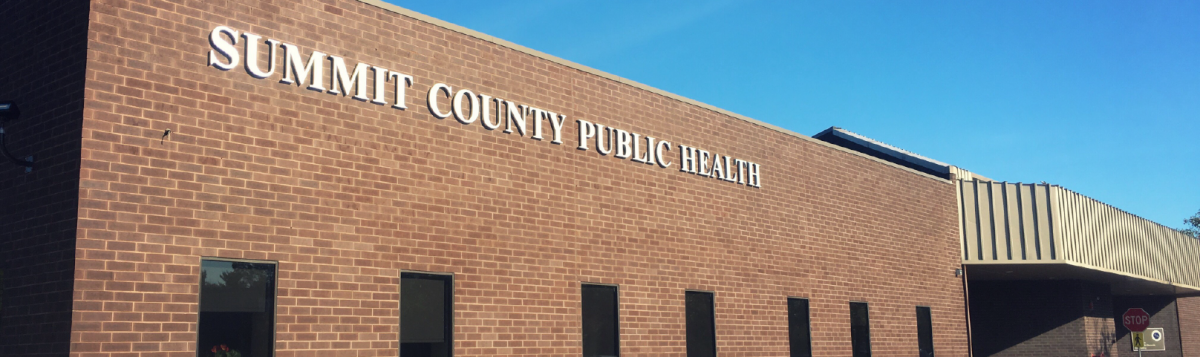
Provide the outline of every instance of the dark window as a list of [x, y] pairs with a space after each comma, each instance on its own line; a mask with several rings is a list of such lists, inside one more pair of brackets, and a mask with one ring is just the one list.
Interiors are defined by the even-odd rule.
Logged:
[[933, 338], [933, 334], [931, 318], [931, 311], [930, 307], [926, 307], [916, 306], [918, 340], [920, 357], [934, 357]]
[[584, 284], [582, 290], [583, 357], [614, 357], [619, 355], [618, 300], [618, 292], [615, 286], [592, 285]]
[[216, 351], [237, 353], [244, 357], [269, 357], [273, 355], [276, 282], [276, 264], [266, 262], [247, 262], [210, 259], [203, 259], [201, 263], [199, 320], [198, 325], [198, 355], [211, 356]]
[[800, 298], [788, 298], [788, 311], [789, 337], [791, 357], [812, 357], [812, 352], [810, 326], [809, 307], [808, 300]]
[[714, 294], [709, 292], [686, 291], [686, 335], [687, 357], [716, 357], [714, 306]]
[[448, 357], [452, 355], [452, 334], [453, 283], [451, 275], [444, 275], [401, 272], [400, 301], [400, 357]]
[[868, 304], [861, 302], [850, 302], [851, 324], [851, 334], [853, 353], [853, 357], [871, 357], [870, 333], [870, 329], [868, 313]]

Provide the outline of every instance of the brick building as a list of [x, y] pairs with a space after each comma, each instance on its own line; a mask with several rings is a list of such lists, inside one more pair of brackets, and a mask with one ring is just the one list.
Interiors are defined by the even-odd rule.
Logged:
[[[107, 0], [88, 2], [8, 1], [0, 39], [0, 100], [19, 103], [22, 118], [4, 123], [7, 150], [35, 158], [31, 173], [16, 165], [0, 166], [0, 250], [6, 253], [0, 267], [0, 352], [16, 356], [213, 356], [236, 350], [242, 356], [864, 356], [969, 355], [961, 210], [962, 182], [845, 145], [817, 140], [374, 0], [236, 1]], [[1180, 299], [1178, 329], [1196, 326], [1195, 301]]]
[[1200, 356], [1200, 307], [1195, 302], [1200, 292], [1200, 241], [1057, 185], [1001, 182], [891, 146], [839, 128], [830, 128], [813, 137], [919, 171], [955, 180], [960, 210], [962, 264], [966, 274], [966, 296], [971, 334], [971, 352], [976, 356], [1022, 357], [1027, 356], [1078, 356], [1103, 357], [1136, 355], [1133, 342], [1135, 335], [1125, 328], [1121, 317], [1132, 308], [1144, 309], [1148, 326], [1141, 336], [1147, 342], [1142, 353], [1157, 356]]

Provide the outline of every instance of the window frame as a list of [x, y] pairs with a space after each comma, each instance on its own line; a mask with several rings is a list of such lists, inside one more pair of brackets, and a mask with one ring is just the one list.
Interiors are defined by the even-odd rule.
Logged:
[[[449, 329], [446, 333], [447, 357], [452, 357], [455, 355], [454, 344], [455, 341], [454, 336], [455, 322], [454, 317], [456, 298], [456, 274], [452, 272], [438, 272], [411, 270], [401, 270], [397, 282], [397, 311], [398, 315], [402, 311], [403, 305], [401, 280], [404, 279], [404, 274], [409, 274], [431, 276], [448, 278], [449, 292], [446, 297], [448, 301], [446, 305], [447, 310], [444, 314], [444, 318]], [[398, 316], [397, 325], [397, 357], [403, 357], [402, 352], [403, 344], [401, 332], [403, 321], [403, 316]]]
[[271, 264], [274, 268], [273, 296], [271, 318], [271, 332], [270, 355], [266, 357], [275, 357], [277, 352], [278, 335], [277, 330], [278, 326], [279, 288], [279, 282], [280, 278], [279, 271], [279, 261], [269, 260], [261, 260], [207, 256], [201, 256], [197, 266], [200, 270], [197, 274], [198, 281], [196, 285], [198, 289], [197, 294], [196, 327], [195, 340], [197, 348], [196, 353], [196, 357], [202, 357], [203, 350], [200, 345], [200, 316], [202, 312], [200, 306], [203, 300], [203, 287], [204, 281], [199, 279], [203, 272], [203, 262], [207, 260], [210, 261], [219, 261], [235, 263]]
[[620, 300], [620, 288], [619, 284], [596, 283], [584, 281], [580, 283], [580, 312], [581, 334], [580, 338], [581, 346], [581, 353], [582, 349], [583, 338], [582, 334], [583, 326], [583, 310], [584, 308], [582, 300], [583, 292], [583, 286], [588, 285], [606, 287], [611, 287], [615, 289], [614, 318], [615, 316], [614, 326], [615, 328], [614, 335], [616, 339], [616, 357], [619, 357], [621, 353], [621, 341]]

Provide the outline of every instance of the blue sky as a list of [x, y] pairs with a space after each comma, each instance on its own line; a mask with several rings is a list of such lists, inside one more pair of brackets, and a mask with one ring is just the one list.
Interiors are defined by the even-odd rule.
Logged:
[[387, 0], [397, 5], [575, 62], [808, 135], [836, 126], [1002, 181], [1055, 183], [1176, 229], [1200, 206], [1200, 2], [1170, 1], [953, 1], [542, 1], [463, 1], [447, 2]]

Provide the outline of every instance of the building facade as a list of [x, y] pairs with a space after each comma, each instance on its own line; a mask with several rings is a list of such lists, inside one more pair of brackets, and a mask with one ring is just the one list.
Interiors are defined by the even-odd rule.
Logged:
[[[969, 346], [962, 264], [956, 182], [788, 131], [376, 1], [108, 1], [84, 2], [10, 2], [0, 47], [6, 65], [0, 99], [20, 103], [24, 118], [6, 124], [8, 149], [37, 158], [34, 171], [7, 165], [0, 174], [4, 260], [0, 350], [8, 355], [135, 356], [212, 356], [231, 346], [243, 356], [390, 356], [403, 355], [538, 356], [620, 355], [627, 356], [794, 356], [807, 347], [816, 356], [967, 355]], [[598, 324], [600, 337], [586, 337], [591, 322], [610, 318], [616, 324]]]
[[[972, 355], [979, 356], [1020, 357], [1031, 356], [1130, 356], [1141, 352], [1156, 356], [1200, 356], [1197, 297], [1200, 293], [1200, 240], [1057, 185], [1042, 183], [1031, 184], [997, 181], [957, 167], [915, 154], [834, 126], [813, 137], [925, 173], [955, 180], [958, 188], [962, 262], [965, 273]], [[1126, 315], [1135, 309], [1143, 312], [1144, 329], [1140, 335], [1126, 328]], [[1146, 342], [1142, 347], [1135, 347], [1137, 339]], [[1129, 315], [1130, 322], [1137, 321], [1136, 315]]]

